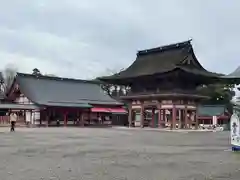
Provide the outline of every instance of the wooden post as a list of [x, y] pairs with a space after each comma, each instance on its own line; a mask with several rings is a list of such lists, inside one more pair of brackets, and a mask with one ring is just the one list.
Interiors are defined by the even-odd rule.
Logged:
[[198, 118], [197, 109], [195, 112], [195, 129], [197, 130], [199, 125]]
[[153, 107], [152, 112], [152, 119], [151, 122], [152, 120], [151, 125], [152, 128], [156, 127], [155, 122], [155, 109]]
[[175, 104], [173, 104], [172, 113], [172, 129], [176, 129], [176, 108]]
[[91, 123], [91, 108], [88, 112], [88, 114], [89, 126]]
[[178, 129], [182, 129], [182, 110], [180, 109], [176, 110], [178, 111], [178, 120], [179, 118], [178, 123]]
[[129, 127], [132, 127], [132, 104], [129, 103], [128, 108], [128, 119]]
[[163, 115], [162, 118], [163, 116], [162, 122], [163, 120], [164, 124], [169, 123], [167, 122], [166, 113], [166, 109], [162, 109], [163, 111]]
[[24, 112], [23, 117], [25, 125], [27, 124], [26, 117], [26, 110], [22, 111]]
[[83, 128], [84, 126], [84, 122], [83, 113], [81, 111], [80, 116], [80, 123]]
[[50, 111], [47, 107], [46, 112], [46, 127], [50, 126], [49, 125], [49, 119]]
[[33, 127], [34, 126], [32, 114], [32, 110], [30, 110], [30, 126]]
[[188, 125], [189, 127], [188, 122], [188, 114], [187, 107], [186, 105], [184, 110], [185, 122], [185, 129], [188, 129]]
[[158, 117], [158, 128], [161, 128], [162, 126], [162, 113], [161, 104], [158, 104], [158, 112], [159, 110]]
[[67, 121], [68, 121], [67, 117], [68, 113], [67, 111], [64, 111], [64, 124], [65, 128], [67, 125]]
[[141, 128], [144, 128], [144, 119], [145, 121], [144, 112], [144, 107], [142, 103], [141, 105], [141, 109], [140, 113], [141, 119]]

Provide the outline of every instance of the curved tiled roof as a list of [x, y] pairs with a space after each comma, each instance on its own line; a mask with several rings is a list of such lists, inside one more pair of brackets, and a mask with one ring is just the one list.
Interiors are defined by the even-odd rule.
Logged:
[[54, 77], [42, 76], [38, 76], [27, 74], [17, 73], [16, 82], [19, 86], [21, 92], [28, 98], [33, 102], [39, 105], [52, 106], [77, 107], [86, 106], [93, 104], [106, 105], [119, 105], [120, 103], [105, 94], [98, 83], [94, 81], [89, 81], [73, 79]]
[[240, 65], [235, 71], [231, 73], [224, 77], [240, 78]]
[[[125, 70], [119, 73], [112, 76], [98, 78], [103, 81], [114, 79], [120, 79], [118, 80], [124, 79], [133, 78], [152, 75], [158, 74], [165, 73], [176, 70], [177, 69], [198, 75], [202, 76], [213, 77], [219, 77], [219, 74], [210, 72], [203, 68], [201, 64], [198, 61], [194, 53], [193, 48], [190, 41], [186, 41], [184, 42], [178, 43], [151, 49], [144, 50], [137, 53], [137, 57], [135, 61]], [[186, 62], [191, 62], [191, 65], [190, 65]]]

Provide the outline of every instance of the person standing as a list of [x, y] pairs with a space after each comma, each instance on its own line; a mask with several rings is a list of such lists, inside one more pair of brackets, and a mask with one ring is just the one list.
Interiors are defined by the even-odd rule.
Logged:
[[15, 114], [14, 112], [10, 114], [10, 119], [11, 127], [10, 131], [13, 132], [15, 131], [15, 126], [17, 119], [17, 117], [16, 112]]

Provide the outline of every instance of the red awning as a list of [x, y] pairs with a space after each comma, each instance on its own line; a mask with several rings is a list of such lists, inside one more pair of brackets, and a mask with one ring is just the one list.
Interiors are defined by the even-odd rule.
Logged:
[[112, 113], [127, 113], [127, 111], [123, 108], [109, 108], [109, 111]]
[[93, 107], [95, 108], [91, 108], [91, 112], [101, 112], [110, 113], [110, 112], [109, 108], [103, 108]]
[[95, 108], [91, 108], [91, 112], [97, 112], [112, 113], [127, 113], [127, 111], [123, 108], [107, 108], [97, 107], [93, 107]]

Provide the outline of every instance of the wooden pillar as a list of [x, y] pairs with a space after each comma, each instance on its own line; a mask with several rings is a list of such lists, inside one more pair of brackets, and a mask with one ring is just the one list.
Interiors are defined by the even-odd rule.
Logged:
[[79, 126], [82, 126], [80, 127], [84, 126], [84, 122], [82, 110], [81, 112], [79, 109], [78, 114], [78, 120]]
[[42, 120], [41, 111], [40, 113], [39, 125], [41, 128], [42, 124]]
[[155, 109], [153, 107], [152, 112], [151, 126], [152, 128], [156, 127], [155, 122]]
[[91, 108], [88, 112], [88, 114], [89, 126], [91, 123]]
[[187, 107], [186, 105], [184, 110], [185, 122], [185, 129], [188, 129], [189, 126], [188, 121], [188, 114]]
[[178, 120], [179, 118], [178, 125], [178, 129], [182, 129], [182, 110], [180, 109], [176, 110], [178, 111]]
[[141, 119], [141, 125], [140, 123], [141, 128], [144, 128], [144, 119], [145, 121], [144, 112], [144, 107], [142, 103], [141, 105], [141, 109], [140, 113]]
[[30, 122], [32, 128], [34, 125], [32, 114], [32, 110], [30, 110]]
[[23, 112], [23, 118], [25, 122], [25, 126], [27, 122], [26, 121], [26, 110], [23, 110], [24, 114]]
[[81, 111], [80, 116], [80, 123], [83, 128], [84, 126], [84, 122], [83, 113]]
[[197, 110], [195, 112], [195, 128], [197, 131], [199, 124], [198, 117]]
[[162, 113], [161, 104], [158, 104], [158, 112], [159, 110], [158, 117], [158, 128], [161, 128], [162, 126]]
[[132, 104], [129, 103], [128, 108], [128, 119], [129, 127], [132, 127], [132, 121], [133, 117], [132, 119], [133, 112], [132, 114]]
[[67, 118], [68, 112], [66, 111], [64, 111], [64, 124], [65, 128], [67, 126], [68, 116]]
[[[11, 110], [9, 109], [8, 111], [7, 124], [10, 124], [10, 120]], [[6, 122], [3, 123], [5, 124]], [[7, 120], [3, 120], [5, 121]]]
[[173, 104], [172, 113], [172, 127], [171, 125], [172, 129], [176, 129], [176, 108], [175, 104]]
[[167, 122], [166, 113], [166, 109], [162, 109], [163, 111], [163, 115], [162, 118], [163, 116], [162, 122], [163, 120], [165, 124], [169, 122]]
[[47, 128], [49, 124], [49, 116], [50, 112], [49, 114], [50, 110], [47, 108], [45, 112], [45, 116], [46, 126]]

